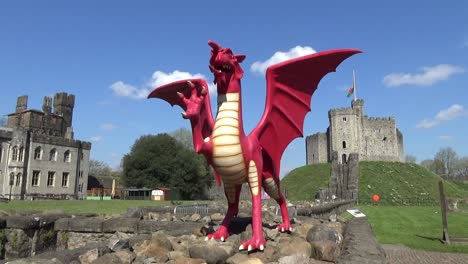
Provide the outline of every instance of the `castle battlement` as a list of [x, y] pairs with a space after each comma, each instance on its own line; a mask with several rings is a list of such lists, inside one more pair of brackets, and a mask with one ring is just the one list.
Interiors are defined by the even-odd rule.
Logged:
[[393, 117], [369, 117], [365, 116], [365, 120], [366, 119], [370, 121], [393, 121], [396, 119]]
[[356, 110], [352, 108], [336, 108], [334, 109], [330, 109], [328, 113], [329, 117], [332, 117], [338, 115], [353, 115], [357, 114]]

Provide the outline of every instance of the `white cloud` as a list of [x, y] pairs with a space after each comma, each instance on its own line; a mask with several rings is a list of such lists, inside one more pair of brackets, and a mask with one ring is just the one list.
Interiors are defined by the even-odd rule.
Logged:
[[102, 136], [94, 136], [90, 138], [90, 141], [94, 142], [98, 142], [98, 141], [102, 140]]
[[454, 140], [454, 137], [449, 135], [440, 135], [442, 136], [438, 136], [438, 139], [442, 141], [450, 141]]
[[110, 131], [115, 129], [117, 127], [113, 124], [109, 123], [104, 123], [100, 125], [100, 129], [103, 130]]
[[[176, 70], [175, 71], [168, 73], [160, 71], [155, 71], [152, 75], [151, 79], [144, 85], [138, 88], [132, 85], [127, 84], [121, 81], [116, 82], [110, 86], [116, 96], [127, 97], [133, 99], [143, 99], [147, 97], [151, 91], [155, 88], [160, 86], [166, 84], [176, 81], [187, 79], [199, 78], [204, 79], [209, 83], [208, 79], [203, 75], [198, 73], [194, 74], [188, 72], [184, 72]], [[208, 84], [208, 88], [211, 94], [216, 93], [216, 86], [212, 84]]]
[[150, 89], [148, 88], [137, 88], [131, 85], [123, 83], [122, 81], [118, 81], [111, 85], [111, 89], [113, 90], [115, 95], [121, 97], [128, 97], [132, 99], [141, 99], [146, 98], [149, 93], [150, 93]]
[[387, 75], [383, 78], [383, 84], [389, 87], [394, 87], [406, 84], [413, 85], [424, 86], [428, 86], [440, 81], [448, 79], [451, 75], [465, 72], [465, 69], [461, 67], [447, 64], [441, 64], [434, 66], [423, 67], [420, 69], [423, 73], [410, 74], [412, 73], [394, 73]]
[[452, 105], [448, 108], [440, 111], [436, 114], [434, 118], [428, 119], [424, 119], [417, 124], [416, 127], [419, 128], [431, 128], [436, 126], [445, 121], [449, 121], [464, 116], [468, 116], [468, 111], [465, 110], [463, 106], [458, 104], [453, 104], [455, 105]]
[[262, 74], [264, 74], [269, 66], [275, 64], [291, 59], [310, 54], [316, 53], [316, 51], [312, 48], [308, 46], [303, 47], [301, 46], [297, 46], [293, 48], [286, 52], [280, 51], [274, 53], [274, 55], [265, 61], [257, 61], [252, 64], [250, 69], [252, 72], [256, 72]]

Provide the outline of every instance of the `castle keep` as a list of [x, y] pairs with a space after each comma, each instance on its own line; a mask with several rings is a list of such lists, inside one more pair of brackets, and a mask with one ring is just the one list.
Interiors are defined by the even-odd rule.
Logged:
[[0, 127], [0, 196], [13, 199], [52, 198], [83, 199], [86, 195], [91, 143], [74, 139], [72, 124], [75, 97], [66, 93], [58, 93], [54, 95], [53, 102], [51, 97], [44, 97], [42, 111], [27, 108], [27, 96], [18, 97], [15, 112], [8, 115], [7, 127]]
[[314, 134], [306, 137], [306, 158], [307, 164], [327, 163], [332, 161], [333, 152], [337, 152], [338, 161], [341, 163], [347, 163], [350, 153], [357, 153], [359, 160], [365, 160], [397, 161], [404, 162], [403, 140], [403, 136], [396, 126], [395, 118], [391, 117], [385, 118], [375, 118], [364, 115], [364, 102], [362, 99], [352, 100], [351, 108], [346, 108], [332, 109], [328, 112], [329, 120], [329, 126], [326, 132]]

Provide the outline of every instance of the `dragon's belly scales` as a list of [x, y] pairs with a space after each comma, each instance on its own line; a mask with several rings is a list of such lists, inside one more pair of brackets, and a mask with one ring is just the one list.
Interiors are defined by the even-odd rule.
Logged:
[[225, 184], [238, 184], [244, 182], [246, 178], [246, 168], [240, 140], [239, 121], [239, 93], [229, 93], [220, 99], [222, 100], [219, 107], [212, 136], [213, 150], [213, 162], [216, 169]]

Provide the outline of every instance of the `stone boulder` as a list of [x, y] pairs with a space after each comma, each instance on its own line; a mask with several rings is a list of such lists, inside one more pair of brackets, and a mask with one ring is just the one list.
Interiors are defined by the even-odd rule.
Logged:
[[202, 245], [198, 244], [200, 245], [195, 245], [191, 246], [188, 248], [189, 252], [191, 258], [195, 258], [204, 259], [209, 264], [219, 264], [224, 263], [229, 256], [225, 250], [219, 247], [214, 245], [210, 245], [206, 244]]
[[295, 237], [291, 239], [289, 243], [284, 243], [280, 248], [280, 254], [283, 256], [297, 255], [301, 255], [310, 258], [312, 249], [310, 244], [304, 239], [299, 237]]
[[334, 229], [323, 224], [319, 225], [316, 225], [311, 228], [307, 233], [306, 238], [309, 243], [316, 241], [322, 241], [327, 240], [332, 241], [338, 244], [342, 241], [342, 237], [338, 231]]
[[165, 262], [169, 259], [167, 255], [169, 251], [169, 250], [156, 244], [155, 244], [148, 240], [146, 240], [134, 246], [133, 249], [137, 257], [140, 257], [153, 258], [158, 262]]
[[115, 252], [115, 254], [120, 260], [122, 264], [131, 264], [136, 257], [136, 254], [133, 252], [127, 249], [122, 249], [124, 250], [119, 250]]
[[340, 254], [340, 249], [338, 245], [334, 242], [329, 240], [325, 240], [323, 241], [315, 241], [311, 243], [312, 247], [312, 254], [311, 256], [316, 259], [332, 262], [336, 262], [337, 259]]
[[92, 264], [123, 264], [123, 263], [119, 257], [114, 253], [110, 253], [112, 254], [107, 254], [102, 256], [90, 263]]

